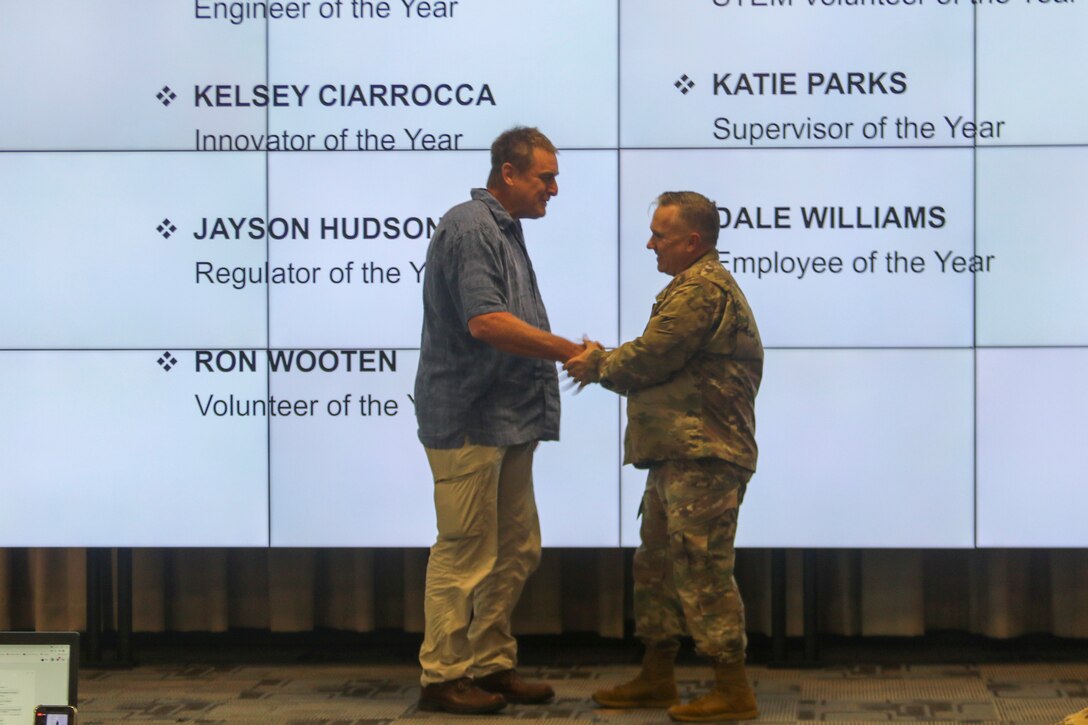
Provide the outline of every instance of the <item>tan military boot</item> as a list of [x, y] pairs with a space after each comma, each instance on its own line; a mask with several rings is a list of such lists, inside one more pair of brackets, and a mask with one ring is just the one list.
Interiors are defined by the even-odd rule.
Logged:
[[748, 681], [743, 662], [729, 663], [716, 663], [714, 665], [715, 684], [711, 692], [686, 704], [675, 705], [668, 710], [669, 717], [674, 721], [689, 722], [711, 722], [731, 720], [746, 720], [758, 718], [759, 712], [753, 691]]
[[647, 643], [641, 670], [634, 679], [614, 687], [601, 689], [593, 693], [592, 698], [601, 706], [612, 708], [665, 708], [680, 702], [675, 682], [674, 665], [679, 646], [677, 640], [656, 643]]

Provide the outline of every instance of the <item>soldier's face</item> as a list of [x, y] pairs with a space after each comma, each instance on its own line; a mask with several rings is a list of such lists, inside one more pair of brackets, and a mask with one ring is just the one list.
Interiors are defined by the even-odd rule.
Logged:
[[647, 248], [653, 250], [657, 257], [657, 268], [661, 272], [674, 276], [685, 269], [700, 256], [697, 252], [698, 244], [698, 235], [692, 232], [679, 216], [679, 206], [657, 206], [650, 225], [651, 235], [647, 243]]

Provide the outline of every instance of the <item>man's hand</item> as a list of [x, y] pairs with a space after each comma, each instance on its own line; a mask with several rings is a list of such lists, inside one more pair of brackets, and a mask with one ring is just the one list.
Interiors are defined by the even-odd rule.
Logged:
[[583, 338], [585, 348], [581, 353], [567, 360], [564, 364], [564, 369], [570, 377], [580, 382], [579, 388], [584, 387], [588, 384], [597, 380], [597, 368], [595, 351], [603, 350], [603, 346], [598, 342]]

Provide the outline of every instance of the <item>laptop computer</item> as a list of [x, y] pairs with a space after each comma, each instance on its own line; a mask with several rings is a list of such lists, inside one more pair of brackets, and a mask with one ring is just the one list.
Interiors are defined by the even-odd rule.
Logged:
[[34, 722], [34, 709], [40, 705], [76, 705], [78, 696], [79, 636], [77, 632], [0, 632], [0, 725], [28, 725]]

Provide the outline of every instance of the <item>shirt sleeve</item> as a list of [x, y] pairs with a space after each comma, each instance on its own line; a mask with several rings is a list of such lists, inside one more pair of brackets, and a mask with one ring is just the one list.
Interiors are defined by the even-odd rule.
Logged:
[[725, 305], [724, 293], [715, 285], [702, 283], [694, 278], [668, 292], [652, 315], [642, 335], [610, 351], [601, 352], [597, 364], [598, 380], [607, 388], [622, 393], [655, 385], [666, 381], [685, 366], [704, 345], [708, 338], [720, 323]]
[[499, 253], [499, 245], [482, 226], [473, 226], [460, 234], [451, 252], [454, 258], [450, 267], [453, 273], [450, 285], [457, 300], [461, 321], [466, 327], [469, 320], [479, 315], [494, 312], [508, 311], [509, 307], [503, 261]]

